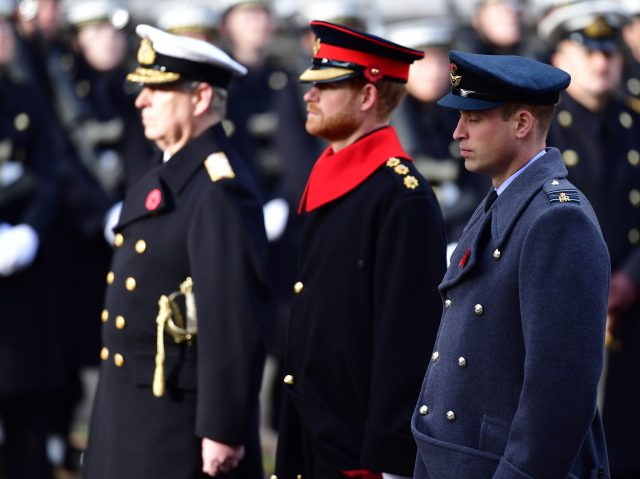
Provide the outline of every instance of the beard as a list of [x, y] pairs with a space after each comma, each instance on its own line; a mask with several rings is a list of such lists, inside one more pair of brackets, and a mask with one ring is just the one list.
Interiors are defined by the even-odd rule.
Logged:
[[305, 126], [306, 131], [310, 134], [321, 138], [331, 143], [343, 140], [349, 137], [361, 125], [361, 119], [357, 116], [353, 114], [354, 110], [351, 105], [356, 101], [352, 99], [342, 108], [334, 113], [328, 114], [312, 109], [315, 114], [313, 115], [308, 114]]

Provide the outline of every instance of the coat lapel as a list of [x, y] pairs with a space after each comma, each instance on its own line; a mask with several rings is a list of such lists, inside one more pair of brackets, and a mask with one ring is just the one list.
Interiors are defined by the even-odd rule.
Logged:
[[567, 171], [558, 150], [554, 148], [549, 148], [546, 154], [528, 168], [498, 197], [490, 210], [485, 213], [484, 208], [484, 201], [479, 205], [465, 228], [458, 244], [451, 257], [451, 262], [439, 287], [441, 291], [451, 287], [462, 281], [476, 266], [483, 251], [479, 251], [481, 239], [486, 229], [491, 227], [492, 248], [503, 249], [511, 231], [533, 198], [540, 190], [546, 181], [552, 181], [556, 178], [561, 179], [567, 177]]

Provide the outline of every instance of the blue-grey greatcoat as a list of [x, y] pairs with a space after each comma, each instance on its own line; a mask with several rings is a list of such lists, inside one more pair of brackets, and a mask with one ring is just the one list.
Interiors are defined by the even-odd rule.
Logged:
[[487, 213], [482, 202], [470, 220], [451, 259], [451, 263], [439, 288], [445, 305], [437, 340], [412, 420], [412, 430], [418, 446], [415, 479], [489, 478], [504, 479], [600, 478], [609, 476], [605, 441], [600, 416], [596, 407], [596, 389], [601, 370], [610, 267], [608, 254], [596, 217], [585, 196], [566, 180], [567, 172], [558, 150], [550, 147], [545, 155], [532, 164], [504, 190]]

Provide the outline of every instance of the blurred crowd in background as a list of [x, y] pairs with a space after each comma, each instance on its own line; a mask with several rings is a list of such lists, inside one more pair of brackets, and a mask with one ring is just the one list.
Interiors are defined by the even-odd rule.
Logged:
[[[309, 62], [314, 42], [307, 23], [314, 18], [341, 23], [377, 34], [401, 44], [426, 51], [426, 57], [412, 66], [405, 99], [392, 120], [404, 145], [439, 197], [451, 244], [456, 241], [473, 210], [490, 189], [487, 180], [466, 172], [452, 136], [459, 114], [438, 107], [435, 102], [450, 89], [448, 51], [454, 49], [487, 54], [519, 54], [551, 62], [571, 73], [574, 87], [563, 97], [551, 129], [549, 145], [560, 147], [572, 181], [588, 195], [598, 215], [612, 257], [611, 338], [601, 403], [613, 469], [640, 472], [640, 382], [636, 378], [638, 368], [640, 256], [636, 259], [640, 233], [640, 0], [610, 0], [571, 2], [556, 0], [445, 0], [384, 2], [380, 0], [169, 1], [51, 0], [0, 0], [0, 424], [1, 477], [22, 478], [21, 463], [42, 461], [42, 478], [51, 477], [52, 465], [58, 477], [78, 477], [86, 433], [86, 418], [99, 357], [102, 301], [112, 248], [109, 218], [126, 193], [128, 181], [147, 169], [155, 147], [145, 140], [134, 102], [137, 87], [124, 81], [133, 64], [138, 43], [133, 31], [139, 22], [214, 42], [250, 70], [231, 86], [225, 130], [254, 173], [263, 197], [266, 230], [270, 241], [270, 271], [276, 321], [269, 337], [271, 358], [265, 373], [263, 419], [267, 462], [275, 441], [280, 387], [275, 377], [283, 347], [283, 332], [295, 270], [298, 203], [314, 161], [326, 145], [305, 132], [304, 87], [296, 79]], [[591, 48], [584, 40], [585, 58], [562, 42], [593, 36], [612, 43]], [[562, 17], [561, 10], [571, 3], [586, 4], [588, 23], [574, 22], [579, 16]]]

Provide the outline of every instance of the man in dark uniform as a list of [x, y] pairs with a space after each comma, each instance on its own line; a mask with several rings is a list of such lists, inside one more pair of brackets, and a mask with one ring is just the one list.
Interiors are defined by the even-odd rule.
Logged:
[[274, 478], [287, 479], [302, 477], [321, 479], [352, 477], [374, 478], [411, 475], [416, 450], [410, 434], [409, 420], [442, 308], [435, 288], [445, 269], [445, 237], [440, 209], [430, 186], [418, 172], [389, 124], [390, 114], [403, 97], [410, 63], [422, 57], [424, 53], [348, 27], [323, 21], [312, 21], [310, 25], [317, 37], [312, 66], [301, 75], [301, 81], [313, 83], [304, 97], [307, 104], [306, 131], [331, 143], [315, 163], [300, 205], [303, 223], [297, 277], [288, 329], [284, 382], [286, 386]]
[[7, 479], [45, 479], [53, 476], [46, 452], [46, 407], [51, 394], [62, 386], [60, 339], [52, 310], [51, 285], [52, 274], [49, 240], [54, 215], [56, 183], [52, 180], [58, 153], [52, 148], [51, 123], [41, 107], [40, 92], [31, 84], [14, 78], [8, 68], [13, 58], [16, 38], [10, 19], [14, 12], [14, 2], [0, 1], [0, 136], [0, 324], [0, 418], [4, 440], [0, 452]]
[[[147, 478], [191, 479], [222, 474], [231, 478], [261, 478], [262, 470], [258, 431], [258, 397], [264, 354], [264, 334], [267, 306], [264, 265], [266, 244], [262, 214], [249, 171], [228, 143], [220, 122], [224, 115], [227, 87], [233, 76], [244, 74], [247, 70], [211, 43], [173, 35], [143, 24], [136, 28], [142, 40], [138, 54], [139, 67], [127, 79], [144, 85], [135, 103], [140, 110], [146, 135], [164, 153], [155, 166], [129, 189], [115, 233], [115, 254], [107, 279], [106, 304], [102, 313], [103, 327], [102, 369], [94, 407], [83, 478]], [[184, 306], [178, 299], [185, 295]]]
[[486, 179], [466, 171], [460, 158], [457, 143], [451, 137], [450, 132], [454, 129], [458, 119], [458, 112], [443, 108], [436, 103], [449, 89], [448, 71], [449, 65], [448, 52], [454, 39], [457, 23], [453, 17], [441, 15], [394, 23], [386, 26], [387, 36], [394, 42], [425, 51], [424, 58], [412, 64], [407, 84], [408, 93], [393, 115], [392, 122], [406, 150], [412, 157], [417, 168], [433, 187], [442, 209], [449, 243], [457, 241], [464, 226], [480, 201], [489, 185]]
[[562, 70], [523, 57], [482, 55], [451, 51], [451, 92], [440, 100], [440, 105], [461, 111], [453, 137], [458, 140], [467, 170], [492, 177], [493, 189], [476, 210], [465, 228], [440, 287], [445, 309], [438, 336], [411, 424], [419, 449], [414, 479], [482, 478], [526, 478], [609, 477], [603, 427], [596, 407], [597, 385], [601, 370], [610, 259], [594, 213], [585, 196], [566, 180], [567, 172], [558, 149], [545, 147], [545, 138], [560, 91], [568, 86], [571, 77]]
[[571, 180], [590, 200], [598, 217], [611, 258], [611, 284], [608, 303], [608, 340], [607, 368], [603, 376], [604, 394], [600, 398], [613, 478], [640, 477], [640, 419], [636, 414], [636, 405], [640, 400], [640, 383], [636, 380], [640, 357], [640, 212], [640, 117], [618, 96], [623, 68], [620, 33], [629, 16], [617, 2], [588, 1], [557, 8], [539, 23], [540, 36], [553, 47], [552, 64], [569, 72], [574, 80], [562, 97], [549, 132], [549, 142], [557, 146], [561, 152]]

